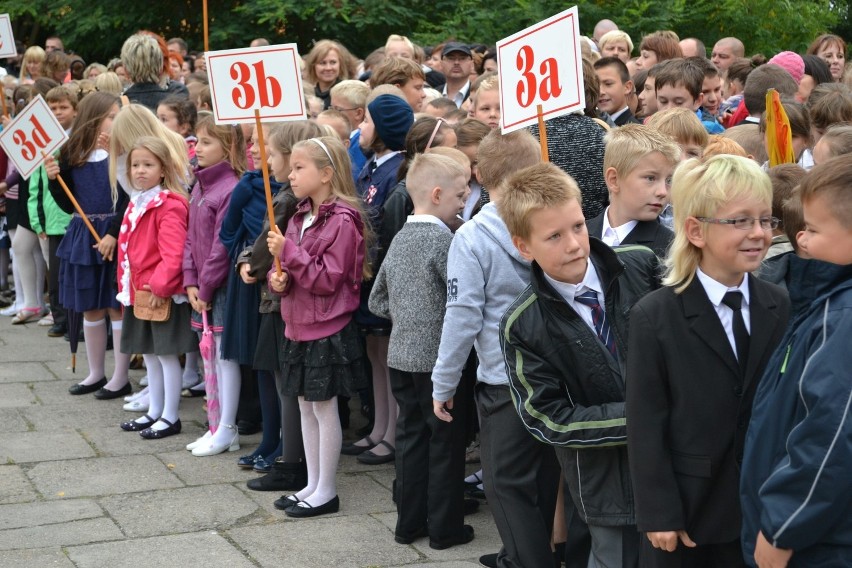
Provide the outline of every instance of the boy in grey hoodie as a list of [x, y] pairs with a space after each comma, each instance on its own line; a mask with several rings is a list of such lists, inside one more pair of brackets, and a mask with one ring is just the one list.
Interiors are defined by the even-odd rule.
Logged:
[[517, 131], [504, 136], [495, 130], [483, 139], [477, 154], [479, 182], [489, 190], [491, 202], [458, 230], [449, 249], [447, 269], [447, 301], [437, 361], [432, 372], [434, 413], [440, 420], [451, 421], [454, 395], [471, 348], [475, 347], [479, 361], [475, 399], [480, 417], [480, 442], [484, 487], [503, 545], [496, 559], [480, 559], [487, 564], [510, 568], [553, 566], [550, 544], [560, 472], [553, 448], [540, 443], [527, 432], [513, 407], [499, 340], [499, 323], [505, 311], [530, 282], [530, 263], [522, 258], [512, 243], [511, 237], [495, 206], [500, 198], [500, 182], [513, 172], [540, 162], [539, 143], [526, 131]]

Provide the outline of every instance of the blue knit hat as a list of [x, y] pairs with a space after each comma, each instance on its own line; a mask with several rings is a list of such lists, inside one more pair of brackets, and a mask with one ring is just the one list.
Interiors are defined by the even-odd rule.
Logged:
[[414, 121], [414, 113], [409, 104], [398, 96], [385, 94], [378, 97], [367, 105], [378, 136], [388, 149], [395, 151], [404, 150], [406, 136]]

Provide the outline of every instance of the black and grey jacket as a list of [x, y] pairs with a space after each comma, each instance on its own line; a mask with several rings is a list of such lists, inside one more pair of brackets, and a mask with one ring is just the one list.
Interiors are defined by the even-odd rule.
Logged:
[[591, 238], [591, 258], [604, 290], [606, 316], [615, 335], [618, 356], [613, 357], [593, 331], [546, 280], [539, 266], [533, 262], [531, 283], [504, 315], [500, 327], [500, 335], [514, 403], [525, 427], [539, 440], [556, 447], [570, 491], [579, 511], [590, 525], [615, 526], [635, 524], [633, 497], [627, 463], [624, 366], [627, 352], [628, 314], [635, 302], [659, 285], [658, 259], [650, 249], [642, 246], [629, 246], [613, 250], [597, 239]]

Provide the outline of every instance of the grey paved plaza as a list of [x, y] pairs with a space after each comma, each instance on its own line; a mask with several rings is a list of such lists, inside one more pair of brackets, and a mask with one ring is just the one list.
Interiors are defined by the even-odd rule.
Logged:
[[[0, 567], [30, 568], [205, 567], [429, 567], [456, 568], [478, 566], [478, 556], [498, 550], [499, 540], [487, 505], [466, 519], [477, 531], [473, 543], [440, 551], [431, 550], [425, 537], [409, 545], [395, 544], [392, 533], [396, 518], [390, 490], [394, 475], [392, 465], [370, 467], [359, 464], [354, 457], [341, 456], [338, 480], [341, 512], [313, 519], [291, 520], [271, 505], [280, 494], [248, 491], [244, 483], [258, 474], [236, 467], [237, 456], [251, 452], [259, 441], [259, 435], [242, 438], [242, 451], [210, 457], [194, 457], [183, 448], [203, 433], [202, 398], [181, 400], [182, 434], [158, 441], [146, 441], [135, 433], [121, 431], [119, 424], [138, 415], [123, 411], [122, 400], [98, 401], [92, 395], [70, 396], [67, 388], [87, 375], [84, 343], [80, 345], [76, 375], [71, 374], [68, 342], [47, 338], [46, 329], [35, 324], [12, 326], [8, 317], [0, 320]], [[134, 387], [143, 373], [131, 371]], [[107, 353], [108, 374], [112, 355]]]

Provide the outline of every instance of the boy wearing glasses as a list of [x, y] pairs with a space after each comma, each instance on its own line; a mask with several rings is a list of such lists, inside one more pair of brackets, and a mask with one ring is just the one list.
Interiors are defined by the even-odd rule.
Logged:
[[720, 155], [703, 162], [691, 160], [681, 165], [674, 175], [671, 192], [675, 237], [669, 252], [664, 287], [645, 296], [631, 309], [626, 370], [626, 409], [628, 453], [636, 507], [636, 523], [641, 534], [640, 567], [710, 567], [729, 568], [745, 566], [740, 544], [741, 514], [738, 490], [744, 443], [755, 392], [768, 361], [783, 335], [791, 305], [784, 290], [751, 276], [766, 255], [777, 219], [771, 216], [772, 188], [768, 177], [755, 162], [738, 156]]

